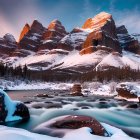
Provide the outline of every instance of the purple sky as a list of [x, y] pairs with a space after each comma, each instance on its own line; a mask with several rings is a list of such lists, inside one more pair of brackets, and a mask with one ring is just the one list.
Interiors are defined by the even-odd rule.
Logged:
[[18, 38], [21, 30], [27, 21], [30, 25], [34, 19], [38, 19], [45, 27], [54, 19], [59, 19], [66, 28], [67, 31], [71, 31], [73, 28], [79, 26], [80, 28], [87, 18], [92, 17], [99, 13], [100, 12], [104, 11], [112, 14], [115, 20], [117, 25], [125, 24], [128, 29], [130, 33], [140, 33], [140, 1], [138, 0], [85, 0], [0, 0], [0, 36], [2, 36], [7, 33], [10, 33], [14, 35], [17, 40]]

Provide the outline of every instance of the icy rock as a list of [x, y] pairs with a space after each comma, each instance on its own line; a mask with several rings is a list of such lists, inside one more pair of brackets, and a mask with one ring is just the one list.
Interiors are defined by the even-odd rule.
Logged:
[[135, 98], [139, 98], [139, 102], [140, 100], [140, 89], [135, 85], [131, 83], [126, 82], [124, 83], [117, 84], [119, 85], [116, 87], [116, 91], [118, 92], [118, 96], [128, 99]]
[[0, 89], [0, 122], [2, 123], [12, 121], [23, 120], [27, 119], [25, 120], [29, 119], [30, 115], [29, 114], [28, 108], [22, 103], [18, 101], [12, 101], [8, 95], [7, 94], [7, 93]]

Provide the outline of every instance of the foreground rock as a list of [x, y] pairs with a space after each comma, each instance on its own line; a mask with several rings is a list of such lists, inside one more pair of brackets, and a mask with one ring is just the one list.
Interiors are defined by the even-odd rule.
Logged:
[[12, 101], [9, 97], [4, 91], [0, 90], [0, 123], [3, 123], [11, 121], [24, 120], [26, 120], [30, 118], [29, 112], [27, 107], [22, 103], [17, 101]]
[[91, 133], [95, 135], [104, 136], [109, 136], [108, 132], [105, 129], [96, 119], [88, 116], [61, 116], [63, 117], [59, 117], [43, 124], [42, 124], [36, 128], [35, 129], [34, 131], [42, 134], [46, 134], [52, 136], [59, 137], [63, 137], [68, 130], [72, 130], [77, 129], [84, 127], [88, 127], [91, 128]]
[[128, 99], [137, 99], [138, 97], [140, 103], [140, 89], [135, 85], [131, 83], [126, 83], [128, 82], [124, 83], [121, 83], [117, 86], [116, 91], [118, 92], [118, 96]]

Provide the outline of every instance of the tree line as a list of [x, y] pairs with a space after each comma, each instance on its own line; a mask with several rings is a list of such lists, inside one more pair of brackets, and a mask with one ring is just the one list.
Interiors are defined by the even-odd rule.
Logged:
[[81, 73], [68, 70], [61, 70], [63, 71], [57, 70], [45, 70], [35, 71], [28, 69], [27, 65], [15, 67], [8, 67], [8, 65], [1, 63], [0, 64], [0, 77], [2, 77], [6, 79], [12, 79], [17, 80], [15, 79], [22, 80], [26, 80], [33, 81], [37, 80], [42, 81], [64, 81], [62, 82], [71, 81], [76, 81], [80, 82], [89, 81], [97, 81], [101, 82], [108, 81], [129, 81], [134, 80], [132, 81], [140, 80], [140, 70], [132, 69], [128, 66], [122, 67], [124, 68], [119, 68], [109, 67], [105, 70], [97, 70], [99, 71], [94, 70], [87, 72]]

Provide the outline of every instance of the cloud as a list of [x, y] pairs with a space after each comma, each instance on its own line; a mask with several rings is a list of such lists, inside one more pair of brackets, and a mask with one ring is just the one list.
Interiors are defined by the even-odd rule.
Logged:
[[17, 35], [17, 32], [14, 30], [12, 25], [6, 20], [8, 19], [4, 19], [6, 18], [1, 14], [0, 15], [0, 28], [1, 26], [0, 32], [0, 36], [3, 36], [7, 33], [11, 33], [15, 35]]
[[124, 25], [129, 29], [127, 30], [131, 33], [140, 33], [140, 13], [137, 11], [132, 11], [134, 12], [128, 11], [124, 12], [123, 12], [121, 16], [116, 20], [117, 25]]
[[102, 8], [98, 5], [94, 5], [93, 2], [94, 1], [88, 0], [83, 0], [83, 6], [80, 14], [79, 15], [78, 23], [79, 25], [83, 25], [84, 23], [87, 19], [87, 18], [91, 18], [97, 14], [97, 12], [98, 14], [101, 9]]
[[[10, 1], [6, 0], [1, 0], [3, 1], [0, 1], [1, 6], [0, 7], [1, 8], [0, 13], [0, 26], [2, 29], [2, 31], [0, 31], [0, 36], [2, 36], [6, 33], [10, 33], [14, 35], [17, 41], [19, 36], [19, 35], [22, 29], [26, 22], [31, 23], [34, 19], [38, 19], [40, 14], [40, 9], [37, 4], [37, 0], [14, 0]], [[10, 5], [12, 6], [9, 6]]]
[[125, 25], [128, 30], [129, 33], [140, 33], [140, 12], [138, 8], [139, 7], [134, 7], [133, 9], [129, 10], [128, 8], [126, 9], [121, 10], [116, 8], [115, 5], [117, 1], [115, 0], [111, 0], [110, 2], [109, 11], [113, 16], [115, 20], [117, 26], [124, 25]]

